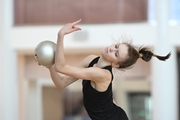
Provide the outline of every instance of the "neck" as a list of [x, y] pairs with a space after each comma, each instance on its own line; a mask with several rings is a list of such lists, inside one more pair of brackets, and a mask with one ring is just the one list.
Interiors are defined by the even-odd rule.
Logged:
[[100, 57], [97, 63], [97, 67], [101, 67], [100, 68], [107, 66], [112, 65], [111, 62], [110, 62], [106, 60], [101, 56]]

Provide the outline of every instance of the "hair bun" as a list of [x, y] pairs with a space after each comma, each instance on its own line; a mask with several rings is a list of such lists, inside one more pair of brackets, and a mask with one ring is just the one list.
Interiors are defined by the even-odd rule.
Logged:
[[[147, 50], [149, 49], [145, 47], [145, 48], [140, 49], [139, 51], [139, 55], [142, 56], [141, 58], [147, 62], [148, 61], [152, 58], [153, 55], [155, 57], [162, 61], [164, 61], [170, 57], [171, 55], [171, 53], [169, 53], [165, 56], [160, 56], [153, 53], [149, 50]], [[141, 54], [142, 54], [143, 55], [141, 55]]]
[[148, 61], [152, 58], [153, 54], [152, 52], [147, 50], [147, 48], [142, 48], [139, 52], [140, 56], [142, 53], [142, 57], [141, 58], [146, 61]]

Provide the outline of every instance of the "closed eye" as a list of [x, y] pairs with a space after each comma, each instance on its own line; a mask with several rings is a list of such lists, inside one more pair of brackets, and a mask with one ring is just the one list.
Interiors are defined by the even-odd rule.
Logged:
[[115, 47], [117, 50], [115, 53], [115, 56], [118, 57], [119, 55], [119, 50], [118, 52], [119, 44], [116, 44]]
[[117, 57], [119, 56], [119, 52], [117, 50], [115, 53], [116, 58]]
[[116, 49], [119, 48], [119, 44], [116, 44], [115, 47]]

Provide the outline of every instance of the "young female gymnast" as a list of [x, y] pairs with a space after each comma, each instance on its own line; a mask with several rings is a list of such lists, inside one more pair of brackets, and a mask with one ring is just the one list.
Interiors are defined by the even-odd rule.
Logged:
[[[64, 46], [63, 44], [64, 40], [64, 36], [75, 31], [81, 30], [82, 29], [76, 26], [81, 20], [79, 20], [72, 23], [69, 23], [62, 27], [58, 33], [58, 36], [55, 57], [55, 64], [48, 68], [50, 72], [52, 80], [57, 88], [62, 89], [79, 79], [83, 79], [82, 83], [83, 87], [83, 99], [85, 108], [89, 116], [93, 120], [129, 120], [124, 110], [120, 107], [115, 104], [113, 100], [112, 86], [113, 78], [112, 67], [121, 68], [126, 68], [131, 66], [136, 63], [136, 61], [140, 58], [148, 62], [152, 57], [152, 56], [156, 57], [160, 60], [165, 60], [169, 58], [170, 54], [164, 56], [160, 56], [156, 55], [150, 51], [146, 48], [140, 48], [138, 52], [131, 44], [125, 42], [118, 44], [114, 44], [105, 48], [101, 52], [101, 56], [91, 55], [87, 56], [79, 65], [78, 67], [72, 66], [67, 64], [65, 59], [64, 52]], [[61, 72], [63, 74], [57, 74]]]

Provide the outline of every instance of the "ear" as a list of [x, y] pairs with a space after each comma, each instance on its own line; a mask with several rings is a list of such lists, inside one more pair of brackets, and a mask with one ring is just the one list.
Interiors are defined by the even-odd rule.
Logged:
[[118, 68], [121, 66], [117, 63], [112, 63], [112, 66]]

